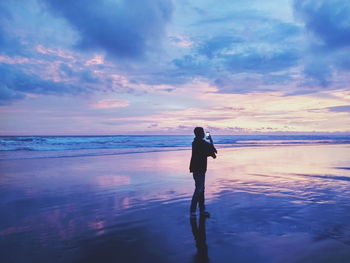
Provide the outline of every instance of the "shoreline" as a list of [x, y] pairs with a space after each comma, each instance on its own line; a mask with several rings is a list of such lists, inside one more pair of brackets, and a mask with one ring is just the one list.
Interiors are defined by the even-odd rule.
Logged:
[[[179, 147], [159, 147], [155, 149], [150, 150], [138, 151], [140, 150], [133, 151], [129, 151], [129, 149], [126, 151], [107, 153], [91, 153], [76, 155], [47, 156], [21, 157], [7, 157], [6, 155], [9, 153], [19, 152], [40, 154], [41, 153], [49, 153], [66, 152], [89, 151], [97, 151], [95, 150], [104, 151], [108, 150], [111, 151], [128, 149], [126, 148], [101, 149], [94, 149], [72, 150], [59, 150], [37, 151], [28, 150], [20, 151], [0, 151], [0, 161], [13, 160], [24, 160], [39, 159], [62, 158], [71, 158], [88, 157], [109, 156], [130, 155], [137, 154], [150, 153], [169, 152], [186, 151], [190, 151], [192, 147], [188, 146], [187, 148]], [[335, 146], [339, 145], [350, 146], [350, 143], [311, 143], [297, 144], [289, 144], [263, 145], [256, 145], [248, 146], [244, 145], [240, 146], [227, 146], [227, 147], [219, 145], [219, 146], [215, 145], [218, 150], [225, 149], [241, 149], [247, 148], [252, 149], [282, 147], [290, 147], [297, 146], [301, 147], [308, 146]], [[6, 158], [1, 157], [2, 153]], [[143, 149], [141, 148], [134, 148], [137, 149]]]

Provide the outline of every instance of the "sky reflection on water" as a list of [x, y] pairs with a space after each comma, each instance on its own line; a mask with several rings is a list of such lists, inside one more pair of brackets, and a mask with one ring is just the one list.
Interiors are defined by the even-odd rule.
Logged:
[[[189, 203], [194, 185], [192, 177], [188, 172], [189, 151], [115, 156], [76, 158], [62, 158], [2, 161], [0, 183], [0, 246], [2, 262], [47, 262], [48, 258], [53, 262], [198, 262], [198, 253], [193, 234], [193, 226], [188, 217]], [[350, 167], [349, 155], [350, 149], [348, 145], [330, 146], [296, 146], [260, 148], [220, 149], [218, 159], [209, 161], [206, 186], [207, 206], [213, 216], [205, 221], [206, 242], [208, 250], [208, 262], [292, 262], [344, 262], [350, 261], [350, 170], [345, 168]]]

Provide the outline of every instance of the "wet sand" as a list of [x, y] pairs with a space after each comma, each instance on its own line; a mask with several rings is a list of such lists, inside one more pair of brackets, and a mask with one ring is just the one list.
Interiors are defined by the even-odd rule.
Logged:
[[217, 160], [210, 160], [206, 180], [206, 205], [212, 216], [208, 219], [189, 220], [189, 206], [194, 186], [193, 180], [188, 171], [190, 151], [164, 152], [91, 157], [57, 158], [0, 161], [0, 262], [168, 262], [270, 262], [327, 263], [350, 262], [350, 145], [319, 145], [315, 146], [287, 146], [252, 148], [219, 149]]

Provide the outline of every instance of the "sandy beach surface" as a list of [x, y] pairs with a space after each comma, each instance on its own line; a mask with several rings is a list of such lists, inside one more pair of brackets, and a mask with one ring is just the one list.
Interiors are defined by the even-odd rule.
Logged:
[[189, 220], [189, 206], [194, 187], [193, 179], [188, 170], [190, 151], [176, 151], [88, 157], [50, 158], [0, 161], [0, 262], [6, 263], [15, 262], [128, 262], [182, 262], [234, 262], [309, 263], [350, 262], [350, 145], [306, 145], [298, 146], [257, 147], [219, 149], [218, 159], [210, 159], [206, 180], [206, 205], [212, 216], [206, 219]]

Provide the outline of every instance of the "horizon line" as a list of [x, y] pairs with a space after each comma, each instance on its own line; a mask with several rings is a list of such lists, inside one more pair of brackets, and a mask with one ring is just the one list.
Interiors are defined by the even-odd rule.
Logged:
[[[15, 137], [28, 136], [47, 137], [51, 136], [60, 137], [60, 136], [65, 137], [92, 136], [92, 137], [97, 136], [111, 136], [109, 137], [116, 136], [192, 136], [194, 133], [178, 134], [171, 133], [169, 134], [148, 134], [136, 133], [132, 134], [130, 133], [128, 134], [10, 134], [0, 134], [0, 137]], [[266, 133], [268, 132], [236, 133], [228, 134], [220, 133], [216, 134], [211, 132], [214, 136], [239, 136], [264, 135], [268, 136], [269, 135], [297, 135], [301, 136], [310, 135], [337, 135], [350, 136], [350, 131], [346, 131], [344, 132], [274, 132]]]

